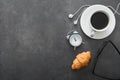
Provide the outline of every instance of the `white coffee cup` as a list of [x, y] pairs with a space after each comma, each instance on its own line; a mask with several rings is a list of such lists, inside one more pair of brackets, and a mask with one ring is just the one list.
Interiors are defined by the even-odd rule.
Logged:
[[[82, 31], [89, 37], [93, 39], [102, 39], [107, 37], [112, 33], [115, 28], [116, 23], [116, 19], [113, 11], [107, 6], [106, 6], [99, 4], [94, 4], [96, 5], [92, 5], [88, 7], [83, 11], [80, 19], [80, 23]], [[105, 14], [107, 16], [108, 20], [107, 24], [105, 26], [104, 25], [102, 29], [98, 29], [94, 27], [94, 26], [91, 22], [91, 17], [96, 13], [98, 12], [101, 12]], [[98, 26], [100, 26], [99, 20], [98, 22], [99, 23]]]
[[[96, 11], [92, 13], [89, 21], [89, 24], [91, 28], [91, 37], [94, 37], [95, 34], [98, 33], [105, 31], [109, 28], [110, 24], [109, 26], [110, 22], [110, 18], [111, 20], [110, 16], [111, 16], [108, 11], [107, 12], [104, 8], [103, 11], [101, 8], [100, 10], [96, 10]], [[101, 7], [107, 8], [109, 7], [103, 6]], [[94, 24], [95, 24], [95, 25], [94, 26]]]

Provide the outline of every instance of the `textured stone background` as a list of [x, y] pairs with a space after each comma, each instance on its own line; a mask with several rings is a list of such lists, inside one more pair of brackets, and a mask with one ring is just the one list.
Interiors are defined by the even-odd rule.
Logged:
[[[103, 41], [108, 40], [112, 40], [120, 50], [120, 36], [119, 38], [120, 25], [119, 20], [120, 22], [120, 16], [116, 15], [116, 21], [117, 19], [116, 27], [113, 33], [108, 37], [102, 40], [94, 40], [87, 37], [82, 31], [79, 25], [74, 27], [72, 21], [67, 18], [68, 13], [72, 13], [81, 6], [87, 4], [91, 4], [89, 5], [96, 4], [111, 5], [116, 8], [118, 2], [120, 2], [120, 0], [0, 0], [0, 80], [104, 80], [95, 76], [91, 74], [91, 70], [94, 57], [99, 47]], [[90, 50], [92, 53], [92, 58], [91, 62], [89, 66], [83, 69], [76, 71], [72, 71], [71, 68], [71, 64], [77, 53], [83, 51], [87, 51], [85, 50]], [[81, 35], [85, 44], [85, 45], [80, 46], [74, 53], [73, 48], [74, 47], [71, 47], [65, 37], [68, 31], [70, 31], [71, 30], [78, 30]]]

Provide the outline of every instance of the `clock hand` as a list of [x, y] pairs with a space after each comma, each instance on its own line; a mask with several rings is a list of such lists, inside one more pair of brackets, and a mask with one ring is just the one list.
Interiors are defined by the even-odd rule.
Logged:
[[75, 42], [77, 41], [76, 38], [74, 38]]

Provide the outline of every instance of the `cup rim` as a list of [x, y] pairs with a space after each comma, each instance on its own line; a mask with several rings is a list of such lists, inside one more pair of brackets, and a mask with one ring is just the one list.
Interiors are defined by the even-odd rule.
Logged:
[[102, 10], [99, 10], [95, 12], [91, 15], [90, 19], [91, 19], [92, 16], [94, 14], [98, 12], [101, 12], [105, 14], [108, 18], [108, 22], [106, 27], [102, 29], [97, 29], [92, 26], [91, 21], [92, 20], [90, 20], [90, 25], [91, 29], [97, 32], [101, 32], [107, 30], [109, 26], [108, 25], [110, 21], [110, 18], [108, 13]]

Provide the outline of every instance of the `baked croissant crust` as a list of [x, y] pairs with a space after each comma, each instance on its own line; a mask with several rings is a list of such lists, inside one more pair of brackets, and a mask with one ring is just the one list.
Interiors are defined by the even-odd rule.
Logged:
[[85, 52], [83, 52], [78, 54], [74, 60], [72, 66], [71, 66], [73, 70], [76, 69], [81, 69], [83, 67], [87, 66], [91, 58], [91, 52], [89, 51]]

